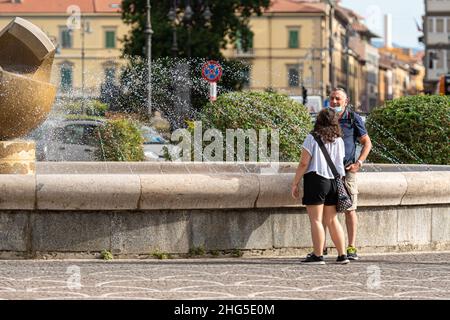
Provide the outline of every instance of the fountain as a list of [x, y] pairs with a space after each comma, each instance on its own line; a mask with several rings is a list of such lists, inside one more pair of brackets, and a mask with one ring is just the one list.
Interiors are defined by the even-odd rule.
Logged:
[[[17, 17], [0, 34], [0, 138], [6, 141], [0, 142], [0, 173], [15, 173], [3, 175], [0, 185], [0, 258], [7, 257], [89, 257], [106, 249], [118, 257], [145, 257], [156, 251], [169, 253], [186, 254], [190, 249], [202, 247], [206, 250], [247, 250], [256, 254], [303, 254], [310, 251], [309, 223], [305, 208], [291, 198], [289, 187], [298, 163], [280, 163], [275, 171], [271, 170], [273, 163], [247, 162], [37, 162], [35, 171], [34, 143], [16, 140], [41, 124], [49, 113], [55, 96], [56, 88], [49, 83], [55, 48], [46, 36], [37, 27]], [[359, 177], [359, 244], [362, 252], [381, 252], [428, 250], [448, 250], [450, 246], [450, 166], [410, 165], [395, 161], [393, 165], [365, 165]], [[154, 76], [153, 102], [160, 107], [167, 106], [163, 113], [173, 125], [179, 119], [178, 110], [168, 108], [180, 102], [180, 98], [169, 91], [173, 80], [182, 81], [173, 64], [155, 61], [153, 68]], [[138, 101], [145, 100], [145, 95], [138, 85], [146, 78], [144, 69], [131, 70], [126, 84], [130, 94]], [[193, 80], [191, 89], [197, 93], [209, 92], [206, 83], [199, 78]], [[165, 128], [169, 126], [159, 115], [152, 119], [152, 125]], [[225, 69], [226, 77], [238, 76], [239, 71]], [[183, 110], [195, 119], [196, 110]], [[192, 69], [201, 63], [192, 58]], [[257, 109], [248, 108], [249, 113], [257, 115]], [[383, 148], [387, 159], [392, 158]], [[219, 93], [226, 92], [221, 85]], [[293, 145], [299, 142], [289, 139]], [[410, 150], [404, 150], [415, 156]]]
[[35, 145], [33, 141], [13, 140], [25, 135], [44, 121], [51, 109], [56, 95], [56, 87], [50, 83], [51, 70], [55, 53], [55, 47], [43, 31], [28, 21], [21, 18], [14, 18], [0, 33], [0, 150], [0, 174], [35, 174]]

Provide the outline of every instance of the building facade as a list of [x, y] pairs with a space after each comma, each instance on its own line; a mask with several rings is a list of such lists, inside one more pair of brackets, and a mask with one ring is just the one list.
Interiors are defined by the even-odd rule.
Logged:
[[120, 0], [9, 0], [0, 2], [0, 30], [16, 17], [20, 17], [28, 20], [42, 29], [52, 41], [57, 49], [52, 72], [52, 83], [58, 86], [58, 97], [68, 96], [73, 97], [98, 97], [102, 86], [117, 81], [120, 68], [125, 62], [121, 57], [122, 51], [121, 38], [128, 33], [128, 27], [121, 21]]
[[[361, 18], [350, 10], [341, 7], [338, 2], [319, 0], [300, 1], [292, 0], [273, 0], [271, 7], [260, 16], [253, 16], [250, 20], [250, 27], [254, 34], [252, 41], [247, 41], [254, 46], [244, 51], [240, 46], [230, 46], [223, 52], [226, 58], [245, 59], [251, 67], [248, 89], [263, 90], [271, 89], [293, 96], [301, 96], [305, 87], [308, 96], [317, 96], [324, 102], [333, 86], [340, 86], [347, 90], [354, 106], [361, 111], [366, 111], [375, 106], [378, 95], [378, 51], [369, 44], [372, 34], [361, 22]], [[369, 106], [371, 96], [375, 105]], [[370, 80], [373, 85], [369, 87], [366, 82]]]
[[382, 94], [380, 94], [380, 104], [383, 104], [385, 100], [389, 100], [408, 95], [416, 95], [424, 93], [424, 86], [425, 68], [422, 62], [423, 56], [422, 51], [414, 55], [411, 49], [401, 48], [394, 48], [385, 46], [385, 47], [379, 49], [380, 59], [380, 63], [379, 72], [380, 76], [379, 89]]
[[425, 86], [425, 91], [429, 93], [437, 93], [437, 84], [440, 76], [450, 73], [450, 0], [425, 0], [425, 10], [426, 10], [424, 18], [424, 37], [423, 37], [426, 49], [425, 62], [426, 71], [424, 84]]
[[250, 27], [253, 33], [252, 47], [244, 51], [238, 46], [229, 46], [224, 53], [225, 57], [246, 60], [251, 67], [248, 86], [250, 89], [259, 90], [273, 89], [294, 96], [302, 96], [302, 87], [307, 89], [309, 95], [324, 95], [328, 78], [328, 59], [326, 5], [322, 3], [306, 3], [283, 0], [275, 0], [269, 9], [264, 12], [262, 16], [253, 16], [250, 21]]

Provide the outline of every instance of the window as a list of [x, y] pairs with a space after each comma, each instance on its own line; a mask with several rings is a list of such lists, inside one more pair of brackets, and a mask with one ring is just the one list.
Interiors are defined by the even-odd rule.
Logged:
[[432, 18], [428, 18], [428, 32], [430, 33], [434, 33], [434, 19]]
[[105, 46], [107, 48], [115, 48], [116, 46], [116, 32], [112, 30], [109, 30], [105, 32], [105, 37], [106, 41]]
[[376, 84], [377, 82], [377, 74], [373, 72], [368, 72], [367, 75], [367, 79], [369, 83]]
[[443, 69], [444, 67], [444, 52], [446, 51], [441, 50], [443, 51], [436, 52], [437, 56], [437, 60], [436, 67], [438, 69]]
[[446, 53], [446, 59], [447, 65], [446, 69], [449, 70], [450, 70], [450, 50], [447, 50]]
[[97, 126], [82, 124], [72, 124], [64, 127], [64, 128], [60, 137], [61, 142], [65, 144], [84, 145], [95, 146], [98, 141], [97, 136], [98, 132], [98, 128]]
[[83, 145], [84, 143], [83, 144], [84, 127], [79, 125], [67, 125], [64, 129], [63, 135], [62, 138], [62, 142], [66, 144], [72, 144]]
[[299, 30], [297, 29], [295, 30], [289, 30], [289, 45], [288, 43], [289, 48], [299, 48]]
[[72, 89], [73, 83], [73, 69], [71, 65], [63, 65], [60, 70], [61, 86], [60, 84], [62, 92], [67, 92]]
[[60, 41], [62, 49], [63, 48], [72, 48], [73, 44], [72, 33], [72, 31], [67, 28], [61, 28], [60, 33], [60, 37], [61, 41]]
[[238, 53], [251, 52], [253, 48], [253, 35], [251, 32], [244, 35], [242, 33], [239, 29], [237, 32], [236, 47], [236, 49]]
[[449, 33], [450, 35], [450, 18], [447, 18], [447, 33]]
[[250, 68], [248, 65], [241, 70], [241, 74], [242, 84], [244, 88], [249, 88], [251, 83], [250, 84], [251, 77], [250, 72]]
[[443, 33], [444, 31], [444, 19], [442, 18], [437, 18], [436, 21], [436, 32], [439, 33]]
[[289, 87], [298, 87], [299, 85], [299, 75], [298, 66], [294, 65], [288, 67], [288, 81]]

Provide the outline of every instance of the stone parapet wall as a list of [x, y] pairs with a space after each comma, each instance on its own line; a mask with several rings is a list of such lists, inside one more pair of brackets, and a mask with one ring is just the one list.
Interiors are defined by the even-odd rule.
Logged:
[[[0, 209], [11, 210], [23, 209], [50, 210], [148, 210], [246, 208], [270, 208], [300, 206], [300, 201], [292, 199], [290, 195], [290, 186], [294, 173], [270, 173], [266, 174], [246, 173], [237, 173], [147, 174], [57, 174], [17, 175], [3, 175], [0, 184]], [[361, 207], [400, 206], [409, 205], [450, 204], [450, 171], [436, 172], [367, 172], [358, 174], [359, 195], [357, 204]]]
[[[59, 170], [43, 172], [43, 166], [38, 164], [38, 175], [2, 175], [0, 181], [0, 252], [13, 252], [29, 257], [39, 252], [96, 252], [107, 249], [116, 254], [149, 254], [157, 250], [170, 253], [187, 253], [189, 249], [202, 246], [206, 250], [260, 250], [268, 252], [272, 250], [309, 250], [311, 246], [309, 221], [305, 208], [290, 197], [290, 186], [295, 170], [296, 164], [282, 164], [278, 173], [261, 172], [261, 165], [241, 165], [163, 164], [158, 163], [149, 165], [96, 163], [86, 165], [78, 164], [58, 163], [46, 168], [53, 169], [59, 165]], [[365, 172], [359, 173], [359, 227], [357, 243], [362, 252], [378, 252], [414, 250], [450, 250], [450, 170], [421, 171], [421, 166], [414, 170], [399, 172], [395, 170]], [[110, 166], [103, 171], [98, 168], [105, 165]], [[133, 170], [133, 174], [124, 172], [126, 168]], [[68, 170], [68, 174], [61, 174], [63, 168]], [[152, 167], [156, 170], [147, 172]]]

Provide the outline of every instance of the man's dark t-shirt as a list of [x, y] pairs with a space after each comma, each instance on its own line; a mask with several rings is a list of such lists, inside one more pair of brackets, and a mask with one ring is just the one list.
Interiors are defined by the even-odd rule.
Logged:
[[351, 164], [355, 163], [356, 143], [358, 138], [360, 138], [367, 134], [367, 131], [361, 116], [354, 112], [352, 117], [350, 117], [350, 112], [347, 108], [339, 121], [342, 130], [345, 147], [345, 151], [344, 164], [346, 167]]

